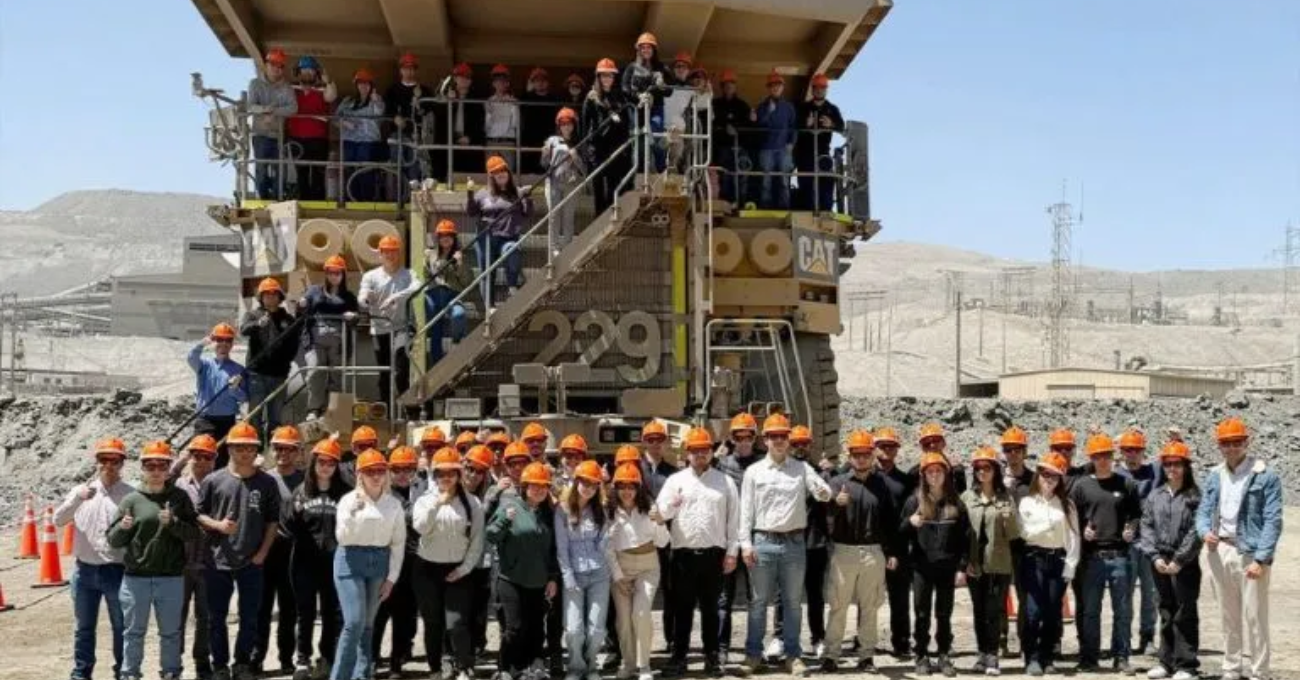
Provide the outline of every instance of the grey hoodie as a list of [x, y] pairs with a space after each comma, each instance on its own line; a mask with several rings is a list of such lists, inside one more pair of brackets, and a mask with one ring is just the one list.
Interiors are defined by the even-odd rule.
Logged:
[[284, 79], [273, 83], [260, 76], [250, 81], [248, 88], [248, 106], [251, 113], [258, 114], [253, 117], [252, 128], [253, 136], [278, 137], [281, 125], [281, 117], [297, 114], [297, 100], [292, 86]]

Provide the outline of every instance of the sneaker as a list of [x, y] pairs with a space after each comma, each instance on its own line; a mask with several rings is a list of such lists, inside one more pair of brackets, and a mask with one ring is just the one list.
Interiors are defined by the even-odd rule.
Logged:
[[648, 667], [639, 672], [637, 676], [637, 680], [654, 680], [654, 674]]
[[956, 677], [956, 669], [948, 655], [944, 654], [940, 654], [938, 663], [940, 670], [945, 677]]
[[856, 665], [856, 670], [860, 672], [875, 673], [876, 669], [873, 658], [869, 656], [861, 658]]
[[292, 680], [312, 680], [312, 670], [310, 665], [306, 662], [299, 662], [295, 667], [292, 676]]
[[1043, 667], [1044, 674], [1051, 675], [1059, 675], [1059, 670], [1054, 664], [1050, 663]]
[[1135, 673], [1134, 669], [1127, 658], [1116, 658], [1113, 663], [1113, 668], [1115, 672], [1125, 675], [1131, 676]]
[[1173, 675], [1173, 680], [1193, 680], [1199, 676], [1192, 671], [1180, 670]]
[[685, 675], [687, 671], [687, 664], [685, 659], [679, 658], [675, 659], [671, 658], [662, 671], [662, 675], [667, 678], [674, 677], [680, 677]]
[[795, 658], [786, 662], [786, 667], [787, 673], [795, 677], [808, 677], [809, 673], [809, 669], [805, 663], [801, 658]]
[[819, 666], [819, 671], [825, 673], [834, 673], [838, 671], [838, 660], [826, 657], [825, 658], [821, 658]]
[[1155, 651], [1153, 643], [1155, 637], [1151, 634], [1142, 634], [1138, 645], [1132, 654], [1139, 656], [1145, 656], [1149, 653], [1154, 653]]
[[313, 668], [311, 676], [312, 680], [326, 680], [330, 677], [332, 669], [332, 662], [323, 658], [317, 659]]
[[825, 657], [826, 646], [823, 641], [819, 641], [813, 644], [813, 657], [819, 659]]
[[1041, 677], [1044, 673], [1043, 669], [1036, 661], [1032, 661], [1027, 664], [1025, 672], [1027, 676], [1036, 677]]
[[741, 665], [741, 672], [745, 675], [751, 675], [758, 672], [762, 667], [763, 664], [762, 659], [756, 656], [746, 656]]
[[231, 672], [231, 680], [256, 680], [257, 675], [252, 668], [246, 665], [239, 664], [232, 667]]
[[622, 666], [622, 659], [621, 654], [614, 652], [606, 655], [600, 667], [602, 672], [609, 672], [614, 671]]
[[1075, 673], [1096, 673], [1100, 671], [1100, 667], [1098, 663], [1094, 661], [1080, 661], [1075, 668]]
[[473, 680], [470, 672], [463, 669], [458, 672], [456, 676], [456, 680]]
[[930, 675], [932, 672], [932, 668], [928, 657], [923, 654], [918, 654], [915, 663], [915, 675]]
[[707, 676], [716, 678], [720, 678], [724, 676], [724, 665], [720, 657], [712, 657], [705, 660], [704, 671]]
[[988, 655], [988, 663], [984, 673], [988, 676], [999, 676], [1001, 673], [998, 659], [996, 655]]
[[637, 675], [636, 670], [630, 667], [620, 667], [615, 674], [615, 680], [630, 680]]
[[983, 654], [979, 654], [977, 659], [972, 667], [972, 672], [979, 674], [983, 674], [987, 667], [987, 656]]
[[218, 668], [213, 670], [212, 679], [215, 680], [231, 680], [231, 671], [227, 668]]
[[585, 676], [585, 680], [602, 680], [600, 672], [594, 670], [590, 670]]
[[1163, 680], [1169, 677], [1170, 673], [1163, 665], [1157, 665], [1148, 670], [1146, 677], [1151, 680]]
[[764, 655], [769, 658], [780, 658], [784, 656], [784, 648], [783, 641], [779, 638], [774, 638], [767, 643]]

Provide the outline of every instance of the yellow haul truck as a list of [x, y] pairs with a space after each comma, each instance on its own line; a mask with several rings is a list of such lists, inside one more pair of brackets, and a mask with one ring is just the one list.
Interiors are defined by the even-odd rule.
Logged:
[[[231, 57], [248, 59], [255, 79], [269, 62], [281, 61], [291, 83], [299, 65], [334, 77], [303, 89], [305, 95], [337, 94], [324, 110], [307, 100], [292, 116], [266, 105], [266, 96], [209, 89], [195, 73], [194, 93], [212, 105], [206, 136], [213, 158], [234, 168], [233, 204], [212, 207], [213, 219], [242, 235], [242, 303], [247, 309], [262, 278], [276, 277], [293, 300], [322, 279], [326, 260], [342, 256], [350, 289], [356, 292], [362, 273], [380, 265], [382, 238], [400, 236], [404, 260], [421, 282], [394, 337], [411, 350], [388, 364], [377, 361], [364, 312], [345, 335], [344, 364], [325, 413], [307, 420], [304, 385], [315, 370], [303, 361], [279, 393], [285, 416], [317, 435], [365, 424], [411, 442], [426, 425], [518, 433], [525, 421], [543, 421], [555, 446], [565, 434], [582, 433], [598, 455], [638, 438], [640, 425], [654, 417], [678, 425], [706, 423], [719, 435], [734, 413], [783, 411], [812, 428], [816, 452], [840, 446], [837, 382], [829, 336], [841, 330], [838, 285], [854, 246], [880, 231], [870, 212], [866, 123], [846, 120], [827, 144], [814, 144], [823, 133], [800, 132], [795, 146], [811, 143], [816, 165], [763, 174], [760, 103], [749, 120], [732, 120], [735, 110], [711, 102], [724, 88], [755, 105], [779, 79], [791, 104], [803, 102], [814, 80], [840, 77], [892, 7], [892, 0], [703, 0], [699, 1], [575, 0], [554, 3], [520, 0], [193, 0]], [[668, 80], [651, 82], [652, 96], [630, 95], [599, 150], [589, 125], [578, 122], [574, 172], [566, 186], [535, 162], [562, 104], [580, 114], [602, 59], [615, 60], [619, 79], [643, 42], [656, 41]], [[496, 224], [467, 210], [476, 191], [488, 186], [487, 158], [507, 158], [518, 187], [533, 198], [533, 210], [508, 254], [483, 248]], [[418, 66], [412, 109], [396, 126], [396, 101], [371, 118], [380, 139], [363, 155], [351, 144], [365, 112], [339, 111], [346, 96], [353, 110], [398, 89], [399, 65]], [[443, 272], [430, 270], [425, 256], [449, 221], [474, 279], [458, 293], [424, 304]], [[810, 189], [792, 209], [772, 209], [762, 190], [793, 182]], [[672, 88], [673, 64], [688, 62], [687, 86]], [[518, 99], [491, 98], [490, 81], [504, 81]], [[555, 229], [567, 207], [575, 217], [572, 236]], [[448, 337], [462, 311], [466, 334]], [[540, 97], [543, 70], [554, 94]], [[379, 381], [388, 381], [390, 398], [381, 401]], [[523, 279], [505, 280], [516, 262]], [[607, 208], [592, 196], [613, 193]], [[501, 123], [512, 114], [523, 126]]]

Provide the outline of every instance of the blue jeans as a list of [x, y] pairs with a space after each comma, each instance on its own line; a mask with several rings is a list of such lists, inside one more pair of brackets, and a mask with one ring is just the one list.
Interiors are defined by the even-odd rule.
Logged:
[[742, 208], [747, 197], [747, 188], [750, 176], [737, 174], [738, 172], [750, 170], [751, 164], [747, 151], [743, 148], [738, 146], [728, 146], [718, 145], [715, 150], [714, 162], [724, 171], [720, 182], [722, 199]]
[[[475, 248], [480, 272], [487, 272], [489, 267], [505, 254], [506, 258], [503, 264], [505, 269], [507, 285], [516, 288], [522, 286], [522, 267], [521, 254], [518, 248], [518, 237], [506, 237], [492, 234], [476, 237]], [[496, 306], [500, 301], [492, 296], [493, 284], [496, 272], [488, 272], [480, 281], [484, 305], [489, 307]]]
[[569, 674], [584, 675], [590, 671], [597, 671], [596, 657], [604, 642], [610, 599], [611, 577], [607, 567], [597, 571], [575, 574], [576, 587], [566, 588], [563, 595], [566, 644], [569, 651]]
[[806, 551], [803, 531], [786, 534], [771, 534], [755, 531], [753, 540], [756, 562], [749, 572], [755, 597], [749, 605], [745, 648], [747, 657], [761, 657], [766, 629], [767, 609], [776, 597], [780, 597], [783, 611], [782, 638], [786, 659], [798, 659], [803, 654], [800, 646], [802, 611], [802, 599], [806, 566]]
[[281, 195], [281, 189], [279, 178], [280, 145], [276, 137], [254, 136], [252, 140], [252, 148], [254, 157], [256, 161], [254, 173], [257, 195], [259, 199], [268, 200], [278, 199]]
[[181, 627], [183, 603], [183, 576], [165, 577], [143, 577], [126, 575], [122, 583], [120, 598], [125, 621], [123, 677], [140, 677], [150, 610], [154, 611], [158, 623], [160, 644], [160, 667], [162, 674], [175, 674], [178, 678], [182, 668], [182, 650]]
[[220, 570], [209, 566], [206, 571], [209, 617], [209, 640], [213, 667], [217, 669], [228, 668], [231, 660], [227, 623], [232, 595], [238, 590], [238, 612], [239, 620], [234, 652], [234, 664], [239, 665], [250, 665], [257, 641], [257, 624], [264, 583], [264, 575], [261, 566], [251, 564], [236, 570]]
[[[256, 373], [249, 371], [248, 376], [249, 382], [248, 386], [249, 408], [256, 408], [284, 383], [285, 378]], [[268, 402], [262, 410], [252, 418], [251, 424], [258, 429], [263, 442], [268, 441], [270, 432], [281, 424], [281, 415], [285, 394], [282, 392]]]
[[113, 669], [115, 677], [121, 671], [123, 657], [124, 621], [119, 596], [125, 568], [122, 564], [91, 565], [77, 562], [72, 575], [70, 592], [73, 599], [75, 621], [73, 678], [91, 679], [96, 661], [96, 635], [100, 601], [101, 596], [105, 602], [112, 631], [114, 664]]
[[1133, 570], [1132, 582], [1139, 588], [1141, 596], [1139, 635], [1141, 639], [1154, 641], [1157, 621], [1157, 608], [1158, 602], [1155, 575], [1151, 559], [1144, 554], [1135, 546], [1131, 546], [1129, 554], [1130, 560]]
[[[666, 149], [667, 139], [663, 137], [656, 137], [651, 140], [652, 153], [655, 160], [655, 168], [657, 172], [663, 172], [666, 167]], [[664, 109], [661, 104], [653, 107], [650, 113], [650, 129], [652, 133], [664, 133], [666, 129]]]
[[[385, 173], [382, 168], [345, 167], [345, 185], [342, 195], [344, 201], [370, 202], [382, 200]], [[386, 160], [386, 154], [381, 142], [343, 141], [343, 163], [374, 163]]]
[[793, 167], [791, 153], [784, 148], [778, 149], [762, 149], [759, 153], [760, 170], [765, 173], [762, 177], [760, 207], [764, 209], [788, 210], [790, 206], [790, 173]]
[[426, 289], [425, 298], [426, 323], [450, 304], [452, 309], [444, 316], [430, 327], [428, 335], [428, 360], [426, 369], [431, 367], [443, 357], [442, 341], [450, 322], [452, 340], [457, 342], [464, 338], [466, 331], [466, 313], [462, 304], [458, 302], [452, 305], [452, 301], [459, 293], [443, 286], [434, 286]]
[[1081, 663], [1096, 663], [1099, 658], [1101, 627], [1102, 598], [1105, 590], [1109, 588], [1114, 619], [1111, 640], [1111, 656], [1116, 659], [1127, 659], [1130, 654], [1132, 575], [1126, 547], [1118, 556], [1102, 557], [1095, 554], [1086, 556], [1082, 561], [1082, 601], [1079, 605], [1079, 615], [1082, 620], [1079, 657]]
[[340, 546], [334, 554], [334, 580], [342, 613], [343, 623], [332, 670], [331, 680], [361, 680], [369, 677], [373, 669], [372, 646], [373, 624], [380, 605], [379, 595], [381, 586], [387, 576], [390, 549], [386, 547]]
[[1050, 554], [1029, 548], [1021, 557], [1017, 570], [1017, 577], [1025, 599], [1020, 605], [1023, 622], [1020, 633], [1022, 651], [1026, 664], [1037, 663], [1042, 667], [1054, 663], [1055, 645], [1060, 641], [1062, 633], [1062, 601], [1065, 591], [1065, 584], [1062, 578], [1064, 566], [1064, 554]]

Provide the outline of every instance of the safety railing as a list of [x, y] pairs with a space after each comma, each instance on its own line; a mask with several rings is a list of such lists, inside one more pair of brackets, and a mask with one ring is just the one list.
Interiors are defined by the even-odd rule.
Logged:
[[[721, 190], [724, 199], [738, 206], [754, 204], [760, 209], [809, 211], [817, 213], [829, 212], [855, 216], [869, 214], [869, 205], [856, 205], [857, 188], [867, 186], [866, 139], [859, 141], [846, 135], [847, 129], [798, 129], [788, 131], [794, 141], [787, 145], [770, 146], [764, 137], [778, 132], [759, 127], [729, 126], [730, 130], [713, 138], [717, 153]], [[866, 126], [855, 122], [851, 134], [865, 136]], [[798, 182], [797, 191], [790, 188], [792, 179]], [[838, 146], [833, 143], [837, 137], [845, 141]]]
[[[712, 319], [705, 326], [706, 354], [705, 377], [713, 374], [713, 355], [718, 352], [756, 352], [764, 365], [761, 373], [766, 381], [769, 393], [774, 395], [779, 394], [781, 402], [805, 422], [812, 414], [811, 400], [806, 385], [794, 327], [789, 321], [782, 319], [767, 319], [751, 318], [747, 319]], [[715, 343], [715, 333], [728, 333], [737, 338], [748, 336], [753, 342]], [[709, 381], [702, 408], [702, 412], [706, 412], [713, 396], [713, 382]], [[787, 341], [794, 366], [793, 375], [786, 358]], [[800, 415], [793, 407], [796, 397], [802, 402], [804, 410]], [[769, 354], [773, 359], [774, 367], [767, 364]], [[772, 383], [773, 374], [777, 379], [776, 385]]]

